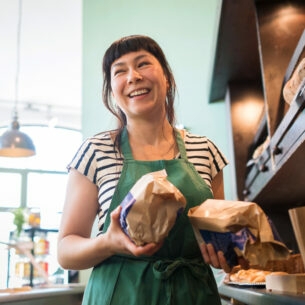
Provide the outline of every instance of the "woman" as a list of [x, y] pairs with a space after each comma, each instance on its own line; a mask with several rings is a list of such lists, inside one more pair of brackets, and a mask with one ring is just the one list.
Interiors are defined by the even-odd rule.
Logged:
[[[223, 198], [223, 184], [222, 169], [227, 163], [226, 159], [212, 142], [205, 137], [193, 135], [185, 131], [174, 128], [174, 100], [176, 88], [173, 75], [161, 48], [154, 40], [145, 36], [135, 35], [126, 37], [114, 42], [105, 53], [103, 61], [103, 100], [107, 108], [117, 117], [119, 124], [118, 129], [101, 133], [85, 141], [69, 165], [69, 178], [58, 243], [58, 260], [65, 269], [82, 269], [94, 267], [84, 295], [83, 304], [176, 304], [220, 304], [217, 288], [209, 264], [215, 267], [227, 268], [226, 262], [221, 252], [216, 254], [212, 246], [199, 248], [187, 215], [188, 208], [198, 205], [208, 198]], [[145, 173], [166, 169], [169, 180], [183, 193], [187, 200], [187, 206], [184, 213], [178, 220], [168, 236], [162, 243], [137, 246], [124, 234], [120, 226], [119, 219], [121, 209], [120, 203], [137, 180]], [[94, 239], [90, 237], [92, 225], [97, 214], [99, 233]]]

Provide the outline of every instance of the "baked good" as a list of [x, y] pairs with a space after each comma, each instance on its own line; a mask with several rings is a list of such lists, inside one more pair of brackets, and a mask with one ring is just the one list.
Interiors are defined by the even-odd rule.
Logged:
[[271, 271], [260, 270], [258, 269], [251, 268], [246, 270], [244, 269], [242, 269], [236, 272], [229, 275], [229, 278], [231, 282], [244, 283], [260, 283], [265, 282], [265, 279], [266, 275], [271, 274]]
[[20, 287], [16, 287], [10, 288], [0, 289], [0, 293], [14, 293], [27, 292], [32, 290], [32, 287], [30, 286], [24, 286]]
[[288, 80], [283, 89], [283, 95], [286, 102], [290, 105], [299, 89], [302, 84], [304, 84], [305, 74], [305, 58], [303, 58], [298, 65], [290, 79]]

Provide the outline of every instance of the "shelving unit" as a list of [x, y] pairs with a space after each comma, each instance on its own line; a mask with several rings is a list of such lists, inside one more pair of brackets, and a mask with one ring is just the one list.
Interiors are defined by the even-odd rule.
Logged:
[[[251, 158], [253, 151], [269, 137], [270, 139], [275, 134], [289, 108], [282, 97], [282, 86], [289, 78], [298, 60], [304, 52], [299, 42], [305, 27], [305, 2], [301, 0], [237, 0], [233, 1], [223, 0], [222, 2], [214, 67], [211, 83], [210, 103], [225, 99], [227, 107], [227, 115], [231, 118], [232, 146], [232, 154], [234, 158], [234, 174], [236, 178], [236, 194], [240, 200], [250, 198], [264, 207], [266, 198], [259, 195], [260, 190], [251, 190], [251, 196], [245, 182], [253, 179], [253, 172], [249, 174], [248, 162]], [[238, 111], [237, 115], [233, 110], [244, 105], [244, 113], [247, 113], [246, 104], [248, 100], [256, 100], [257, 115], [250, 125], [250, 121], [244, 122]], [[263, 184], [268, 175], [265, 171], [260, 177], [259, 184]], [[263, 155], [262, 161], [271, 156]], [[259, 197], [252, 196], [255, 192]], [[265, 152], [269, 154], [274, 152]]]
[[[245, 180], [245, 188], [243, 192], [246, 200], [261, 202], [266, 210], [274, 209], [280, 203], [281, 207], [292, 208], [291, 204], [301, 204], [305, 197], [305, 190], [296, 182], [305, 180], [305, 166], [303, 161], [305, 141], [305, 92], [305, 79], [291, 104], [287, 109], [275, 131], [271, 138], [270, 143], [259, 159], [251, 169]], [[280, 92], [282, 92], [285, 84], [289, 80], [298, 64], [305, 55], [305, 29], [300, 38], [287, 69]], [[281, 103], [285, 104], [283, 96], [281, 93]]]
[[[285, 101], [282, 92], [285, 84], [290, 78], [301, 59], [305, 57], [305, 0], [222, 0], [214, 66], [211, 82], [210, 103], [225, 101], [229, 124], [228, 131], [232, 140], [230, 144], [231, 162], [231, 174], [235, 179], [236, 190], [231, 190], [238, 200], [252, 201], [260, 205], [273, 222], [286, 246], [295, 253], [299, 251], [295, 238], [288, 212], [292, 208], [305, 205], [305, 190], [304, 186], [305, 176], [305, 83], [289, 106]], [[223, 284], [218, 288], [224, 303], [228, 301], [244, 304], [304, 304], [304, 297], [294, 294], [277, 293], [249, 288], [236, 288]]]
[[292, 204], [305, 203], [305, 188], [300, 185], [305, 181], [305, 165], [304, 161], [305, 151], [305, 84], [303, 85], [278, 128], [275, 132], [271, 139], [268, 147], [260, 157], [252, 168], [247, 176], [245, 183], [245, 200], [252, 201], [263, 202], [265, 210], [269, 211], [273, 209], [278, 209], [277, 204], [288, 208], [292, 208]]
[[[232, 160], [230, 166], [231, 174], [235, 179], [233, 192], [238, 200], [252, 201], [260, 205], [276, 226], [285, 244], [294, 252], [298, 251], [287, 209], [305, 205], [305, 189], [302, 182], [305, 178], [305, 164], [304, 160], [305, 150], [305, 96], [302, 90], [290, 106], [285, 102], [282, 92], [284, 84], [288, 81], [300, 60], [305, 57], [305, 0], [222, 0], [214, 67], [211, 81], [210, 102], [225, 101], [227, 113], [229, 119], [228, 132], [231, 139], [230, 152]], [[263, 144], [267, 147], [254, 162], [253, 154]]]
[[[67, 275], [64, 275], [64, 271], [60, 268], [58, 264], [54, 263], [54, 258], [50, 252], [50, 247], [54, 245], [54, 240], [51, 245], [49, 238], [51, 234], [57, 234], [58, 230], [56, 229], [45, 229], [38, 227], [32, 227], [22, 231], [22, 238], [33, 243], [33, 248], [31, 251], [36, 261], [49, 277], [50, 278], [54, 272], [54, 268], [58, 268], [63, 272], [59, 275], [62, 279], [60, 284], [67, 283]], [[7, 287], [10, 287], [12, 281], [18, 281], [19, 286], [20, 285], [38, 286], [45, 283], [46, 281], [37, 271], [25, 255], [13, 249], [8, 252], [8, 266]], [[10, 236], [13, 237], [13, 231]], [[51, 265], [53, 270], [50, 270]]]

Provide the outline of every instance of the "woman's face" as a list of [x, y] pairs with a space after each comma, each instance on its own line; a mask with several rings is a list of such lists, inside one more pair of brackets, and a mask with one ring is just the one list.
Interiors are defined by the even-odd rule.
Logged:
[[112, 94], [118, 105], [125, 114], [127, 119], [142, 118], [147, 117], [152, 119], [155, 114], [158, 118], [165, 113], [165, 104], [167, 89], [167, 81], [162, 68], [158, 60], [150, 53], [141, 49], [140, 51], [127, 53], [114, 61], [111, 67], [111, 84]]

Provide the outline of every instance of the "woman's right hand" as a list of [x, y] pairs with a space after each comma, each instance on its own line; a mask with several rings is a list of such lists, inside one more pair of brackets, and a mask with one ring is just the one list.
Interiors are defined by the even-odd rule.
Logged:
[[105, 236], [108, 242], [111, 247], [114, 254], [125, 254], [137, 256], [141, 256], [143, 255], [147, 256], [151, 256], [160, 249], [163, 243], [149, 243], [142, 246], [138, 246], [133, 242], [131, 240], [125, 233], [122, 229], [120, 223], [120, 215], [122, 207], [118, 206], [115, 210], [112, 211], [110, 216], [111, 218], [111, 222]]
[[92, 227], [96, 218], [96, 212], [98, 208], [98, 191], [96, 185], [84, 176], [71, 168], [69, 175], [66, 198], [58, 238], [58, 253], [57, 257], [61, 266], [65, 269], [77, 270], [91, 268], [115, 254], [124, 254], [138, 256], [144, 255], [149, 256], [153, 254], [160, 249], [163, 243], [150, 243], [143, 246], [136, 246], [123, 231], [120, 225], [119, 219], [121, 210], [121, 207], [116, 208], [111, 214], [111, 222], [106, 232], [95, 237], [91, 236]]

